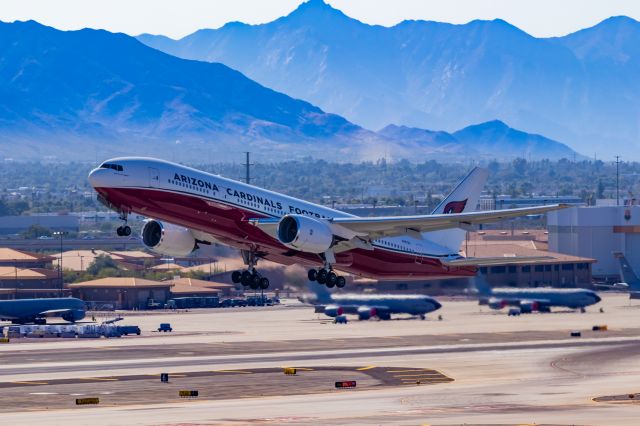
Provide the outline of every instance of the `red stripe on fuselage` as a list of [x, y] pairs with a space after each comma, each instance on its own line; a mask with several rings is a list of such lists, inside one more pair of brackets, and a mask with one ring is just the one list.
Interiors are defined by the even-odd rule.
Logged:
[[[322, 266], [322, 260], [319, 255], [291, 250], [247, 221], [253, 218], [269, 217], [264, 214], [190, 194], [149, 188], [104, 188], [95, 188], [107, 201], [117, 208], [210, 234], [220, 242], [239, 249], [255, 249], [266, 254], [265, 259], [286, 265], [300, 263], [316, 266]], [[372, 250], [356, 249], [336, 254], [335, 269], [357, 275], [375, 279], [417, 280], [431, 278], [444, 278], [475, 275], [475, 268], [471, 267], [448, 268], [437, 259], [376, 248]]]

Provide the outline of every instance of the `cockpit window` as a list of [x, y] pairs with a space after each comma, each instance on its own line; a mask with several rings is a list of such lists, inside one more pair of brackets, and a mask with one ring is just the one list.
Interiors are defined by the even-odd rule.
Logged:
[[103, 163], [100, 167], [100, 168], [104, 168], [111, 169], [118, 171], [123, 171], [123, 166], [110, 163]]

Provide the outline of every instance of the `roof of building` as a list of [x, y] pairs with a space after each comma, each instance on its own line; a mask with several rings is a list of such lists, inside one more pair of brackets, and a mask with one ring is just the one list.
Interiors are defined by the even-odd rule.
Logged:
[[154, 255], [140, 250], [136, 251], [131, 250], [133, 251], [114, 251], [110, 252], [111, 254], [112, 255], [129, 258], [135, 258], [150, 259], [158, 257]]
[[163, 282], [131, 277], [109, 277], [77, 283], [68, 284], [67, 287], [72, 288], [142, 288], [165, 287], [170, 287], [172, 284], [167, 281]]
[[177, 286], [184, 286], [199, 287], [213, 289], [219, 289], [234, 288], [234, 286], [230, 284], [223, 283], [203, 280], [184, 277], [186, 278], [180, 278], [167, 281], [167, 282]]
[[182, 266], [174, 263], [162, 263], [157, 265], [150, 268], [150, 269], [155, 270], [161, 271], [166, 270], [172, 271], [178, 270], [182, 270], [183, 268]]
[[58, 278], [58, 272], [56, 271], [46, 269], [34, 268], [29, 269], [25, 268], [18, 268], [11, 266], [0, 266], [0, 281], [13, 280], [18, 279], [22, 280], [27, 279], [36, 279], [40, 280], [43, 279]]
[[511, 241], [502, 243], [481, 241], [469, 241], [462, 243], [461, 250], [461, 254], [466, 257], [481, 258], [490, 258], [503, 257], [511, 263], [512, 263], [515, 257], [539, 257], [539, 259], [524, 261], [523, 264], [544, 264], [567, 263], [594, 263], [596, 259], [575, 256], [542, 250], [538, 250], [532, 242], [528, 245], [515, 243]]
[[9, 261], [14, 260], [23, 262], [28, 261], [36, 262], [49, 261], [53, 260], [53, 257], [49, 256], [45, 256], [37, 254], [11, 248], [6, 248], [2, 247], [0, 250], [0, 261]]

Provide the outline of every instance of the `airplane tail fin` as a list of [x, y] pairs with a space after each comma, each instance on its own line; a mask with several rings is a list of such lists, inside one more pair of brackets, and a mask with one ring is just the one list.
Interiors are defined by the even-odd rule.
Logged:
[[479, 167], [475, 167], [454, 189], [434, 210], [431, 214], [447, 214], [467, 212], [475, 210], [480, 196], [488, 177], [488, 170]]
[[[465, 212], [475, 211], [482, 191], [488, 177], [488, 170], [479, 167], [475, 167], [454, 189], [433, 211], [432, 214], [453, 214]], [[461, 229], [452, 229], [425, 233], [425, 238], [437, 244], [448, 248], [453, 253], [457, 253], [465, 236], [465, 231]]]
[[488, 297], [492, 295], [492, 290], [490, 285], [486, 280], [484, 276], [480, 273], [478, 273], [475, 278], [475, 280], [474, 284], [476, 289], [477, 289], [478, 293], [481, 297]]
[[307, 286], [310, 291], [315, 295], [315, 304], [319, 304], [324, 305], [328, 304], [332, 302], [332, 298], [331, 294], [328, 289], [325, 285], [321, 285], [310, 281], [308, 281]]
[[634, 271], [626, 258], [622, 253], [617, 252], [613, 254], [619, 260], [620, 278], [621, 280], [626, 283], [631, 291], [640, 291], [640, 280]]

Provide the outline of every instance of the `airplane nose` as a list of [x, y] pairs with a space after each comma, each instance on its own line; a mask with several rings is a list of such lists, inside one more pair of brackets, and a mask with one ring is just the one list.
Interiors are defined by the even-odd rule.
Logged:
[[439, 301], [434, 300], [431, 302], [434, 306], [434, 311], [440, 309], [442, 307], [441, 303], [437, 302]]
[[93, 188], [103, 187], [106, 183], [106, 175], [109, 171], [108, 169], [96, 168], [91, 171], [88, 176], [88, 180]]
[[594, 300], [595, 298], [594, 304], [598, 303], [602, 300], [600, 296], [596, 294], [594, 294]]

